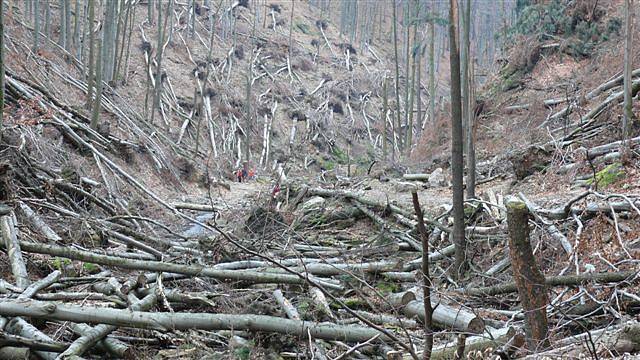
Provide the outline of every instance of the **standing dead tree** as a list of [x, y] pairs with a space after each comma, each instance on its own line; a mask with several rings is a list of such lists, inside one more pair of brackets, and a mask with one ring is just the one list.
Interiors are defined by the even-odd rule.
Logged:
[[509, 233], [509, 247], [512, 266], [520, 300], [525, 313], [525, 328], [529, 349], [535, 351], [549, 347], [547, 317], [546, 308], [549, 303], [545, 283], [545, 278], [538, 268], [530, 243], [529, 231], [529, 223], [530, 215], [527, 206], [523, 201], [513, 197], [509, 197], [504, 201], [507, 209], [507, 218]]
[[632, 75], [633, 33], [633, 0], [625, 0], [625, 34], [624, 57], [624, 69], [623, 73], [624, 83], [624, 112], [622, 128], [623, 132], [623, 149], [626, 145], [630, 126], [634, 116], [632, 105]]

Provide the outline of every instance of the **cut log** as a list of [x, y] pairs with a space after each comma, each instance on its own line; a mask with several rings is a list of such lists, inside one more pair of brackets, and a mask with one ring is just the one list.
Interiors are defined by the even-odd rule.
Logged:
[[[437, 302], [437, 300], [432, 300], [433, 318], [434, 323], [440, 328], [445, 329], [452, 329], [465, 332], [474, 333], [483, 333], [485, 326], [482, 318], [472, 313], [460, 308], [456, 308]], [[390, 296], [389, 301], [398, 308], [402, 308], [402, 312], [409, 318], [415, 318], [422, 322], [425, 320], [425, 309], [423, 301], [419, 300], [413, 300], [403, 304]]]
[[357, 326], [345, 326], [328, 323], [319, 323], [307, 321], [299, 321], [263, 315], [212, 314], [208, 313], [156, 313], [85, 306], [79, 306], [29, 300], [5, 300], [0, 303], [0, 315], [11, 316], [24, 316], [52, 320], [99, 324], [106, 324], [121, 327], [127, 327], [149, 329], [165, 332], [175, 330], [187, 330], [191, 329], [214, 330], [259, 331], [293, 335], [305, 338], [310, 335], [318, 339], [354, 342], [364, 342], [377, 335], [381, 341], [390, 341], [389, 337], [374, 329]]

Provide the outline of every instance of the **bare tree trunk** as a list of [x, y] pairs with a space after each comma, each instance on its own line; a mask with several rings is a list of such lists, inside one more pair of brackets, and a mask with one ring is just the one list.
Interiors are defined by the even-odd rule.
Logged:
[[[417, 111], [416, 119], [417, 135], [419, 134], [421, 129], [423, 116], [422, 112], [422, 107], [421, 92], [422, 88], [421, 81], [422, 66], [421, 66], [423, 55], [423, 42], [424, 38], [422, 30], [420, 40], [418, 42], [419, 46], [418, 46], [416, 55], [417, 59], [416, 77], [415, 86], [415, 92]], [[417, 15], [420, 16], [420, 14]]]
[[136, 17], [136, 8], [138, 7], [133, 6], [133, 12], [130, 18], [129, 25], [128, 35], [127, 40], [127, 46], [126, 50], [124, 70], [123, 81], [126, 83], [128, 79], [128, 75], [130, 52], [131, 39], [133, 31], [133, 27], [134, 21]]
[[291, 7], [290, 25], [289, 29], [288, 48], [288, 52], [289, 58], [291, 58], [292, 52], [292, 44], [293, 46], [292, 39], [293, 19], [294, 12], [295, 6], [295, 0], [291, 0], [292, 9]]
[[[45, 15], [45, 26], [44, 33], [48, 39], [51, 39], [51, 6], [50, 1], [52, 0], [46, 0]], [[45, 42], [46, 45], [49, 42]]]
[[468, 97], [469, 103], [467, 110], [468, 123], [466, 137], [467, 167], [467, 173], [466, 194], [468, 199], [475, 198], [476, 176], [476, 165], [475, 142], [476, 119], [475, 116], [475, 88], [474, 65], [472, 60], [469, 65]]
[[77, 56], [79, 57], [79, 50], [81, 46], [80, 43], [80, 25], [79, 21], [81, 16], [81, 11], [80, 0], [76, 0], [74, 9], [75, 11], [74, 19], [73, 42], [74, 47], [76, 51]]
[[452, 188], [453, 216], [454, 224], [452, 234], [455, 247], [455, 263], [454, 276], [459, 279], [463, 278], [465, 272], [467, 268], [466, 251], [466, 246], [464, 218], [463, 169], [463, 148], [462, 113], [460, 74], [460, 57], [457, 44], [457, 36], [456, 25], [458, 22], [458, 8], [456, 0], [450, 0], [449, 25], [450, 63], [451, 85], [452, 141], [452, 156], [451, 165], [453, 189]]
[[[162, 4], [160, 3], [157, 10], [158, 14], [158, 27], [156, 57], [156, 64], [155, 85], [152, 109], [151, 110], [151, 121], [153, 124], [155, 111], [160, 109], [160, 100], [162, 92], [162, 60], [163, 54], [164, 34], [166, 30], [167, 20], [170, 14], [165, 14], [164, 21], [164, 25], [163, 23]], [[169, 7], [170, 4], [166, 5]]]
[[[421, 54], [422, 42], [418, 40], [417, 29], [418, 27], [417, 22], [420, 17], [420, 5], [418, 0], [414, 0], [414, 13], [411, 19], [413, 26], [413, 45], [411, 53], [413, 60], [411, 72], [410, 99], [408, 108], [409, 112], [409, 116], [407, 128], [407, 143], [406, 145], [407, 157], [410, 156], [413, 142], [413, 134], [414, 114], [413, 112], [414, 102], [419, 95], [420, 88], [421, 88], [420, 84], [419, 73], [421, 65]], [[415, 121], [419, 123], [420, 119], [420, 115], [419, 113]]]
[[67, 0], [60, 0], [59, 2], [59, 6], [61, 18], [60, 25], [60, 33], [58, 43], [61, 47], [66, 48], [66, 42], [65, 44], [66, 39], [65, 35], [66, 31], [65, 27], [66, 23], [65, 22], [64, 17], [66, 14], [65, 8]]
[[388, 132], [387, 125], [388, 105], [387, 83], [386, 73], [383, 79], [383, 84], [382, 88], [383, 96], [383, 105], [382, 114], [381, 118], [383, 123], [382, 145], [383, 155], [383, 160], [387, 160], [388, 151], [387, 136]]
[[154, 16], [153, 11], [153, 0], [147, 0], [147, 21], [149, 24], [153, 24], [153, 20]]
[[126, 28], [123, 23], [126, 23], [126, 18], [123, 19], [124, 10], [125, 2], [123, 1], [118, 3], [117, 14], [116, 18], [114, 19], [115, 27], [115, 34], [114, 39], [113, 54], [109, 54], [112, 56], [112, 60], [111, 60], [113, 64], [110, 75], [113, 85], [111, 86], [116, 86], [118, 81], [118, 59], [124, 44], [124, 36], [122, 41], [119, 41], [120, 35]]
[[470, 0], [460, 0], [461, 10], [461, 15], [459, 24], [461, 25], [460, 34], [460, 67], [462, 107], [463, 148], [463, 157], [467, 152], [465, 140], [468, 132], [469, 124], [468, 112], [469, 106], [469, 47], [469, 28]]
[[190, 31], [189, 33], [191, 38], [195, 38], [195, 27], [196, 21], [195, 23], [196, 15], [196, 4], [195, 0], [191, 0], [190, 11], [190, 23], [189, 27]]
[[406, 4], [404, 14], [404, 19], [406, 29], [405, 46], [405, 106], [404, 123], [405, 127], [403, 128], [401, 137], [404, 143], [404, 147], [407, 151], [407, 155], [411, 144], [408, 142], [410, 129], [409, 128], [410, 114], [413, 110], [411, 106], [410, 96], [412, 92], [412, 85], [415, 67], [410, 67], [411, 53], [411, 20], [412, 16], [410, 8], [410, 1], [406, 1]]
[[[395, 106], [396, 120], [396, 124], [393, 137], [395, 139], [396, 135], [395, 133], [397, 132], [400, 150], [402, 147], [400, 132], [401, 127], [400, 104], [399, 76], [399, 65], [397, 31], [397, 14], [395, 0], [392, 4], [393, 16], [392, 15], [393, 27], [393, 39], [394, 47], [395, 69], [395, 94], [396, 102]], [[395, 154], [395, 145], [392, 150], [392, 158]]]
[[102, 65], [104, 57], [104, 48], [102, 47], [101, 40], [97, 38], [97, 51], [98, 55], [96, 61], [95, 70], [96, 68], [96, 93], [95, 100], [93, 103], [93, 108], [91, 122], [91, 126], [94, 130], [98, 128], [99, 117], [100, 113], [102, 92], [103, 85], [102, 74]]
[[436, 96], [435, 73], [435, 40], [436, 36], [435, 29], [435, 21], [432, 17], [435, 17], [435, 4], [432, 4], [431, 13], [432, 18], [429, 25], [430, 40], [429, 51], [429, 116], [429, 120], [432, 124], [435, 123], [435, 102]]
[[70, 50], [72, 41], [71, 36], [72, 38], [71, 25], [71, 5], [70, 0], [64, 0], [64, 26], [65, 32], [64, 30], [65, 42], [65, 49]]
[[40, 1], [39, 0], [34, 2], [34, 51], [36, 51], [39, 49], [40, 33], [40, 16], [39, 5]]
[[[130, 3], [126, 5], [127, 7], [122, 26], [122, 37], [120, 41], [120, 47], [119, 52], [118, 59], [114, 68], [114, 80], [117, 81], [120, 74], [120, 68], [121, 70], [123, 60], [125, 47], [128, 47], [128, 44], [125, 46], [126, 41], [125, 40], [127, 36], [127, 26], [131, 21], [131, 9], [133, 5]], [[126, 78], [126, 72], [124, 77]], [[169, 15], [171, 12], [169, 10]], [[170, 0], [170, 4], [172, 3]]]
[[88, 75], [87, 86], [87, 93], [86, 108], [91, 110], [94, 87], [95, 75], [94, 63], [95, 53], [94, 36], [93, 29], [95, 17], [95, 1], [88, 1], [88, 11], [89, 17], [88, 21], [89, 25], [89, 55], [87, 77]]
[[632, 99], [631, 86], [632, 78], [631, 74], [632, 68], [633, 38], [633, 20], [634, 16], [633, 11], [633, 0], [625, 0], [625, 36], [624, 59], [624, 114], [622, 128], [623, 126], [623, 149], [627, 147], [627, 140], [631, 123], [633, 119]]
[[4, 0], [0, 0], [0, 142], [2, 139], [3, 122], [4, 118], [3, 116], [4, 110], [5, 79], [4, 54], [4, 19], [3, 10]]
[[548, 330], [546, 308], [549, 302], [545, 282], [545, 278], [538, 268], [530, 243], [528, 222], [530, 217], [529, 211], [525, 202], [514, 197], [505, 199], [505, 206], [507, 210], [507, 218], [509, 233], [509, 245], [512, 268], [520, 299], [525, 315], [525, 329], [530, 350], [536, 352], [549, 347], [549, 341], [547, 337]]

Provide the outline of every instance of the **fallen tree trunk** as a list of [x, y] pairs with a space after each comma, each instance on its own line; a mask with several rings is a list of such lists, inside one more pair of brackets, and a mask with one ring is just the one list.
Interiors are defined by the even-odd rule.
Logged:
[[359, 326], [346, 326], [329, 323], [319, 323], [307, 321], [299, 321], [264, 315], [250, 315], [195, 313], [156, 313], [84, 306], [78, 306], [30, 300], [6, 300], [0, 303], [0, 315], [13, 316], [26, 316], [44, 319], [82, 323], [105, 324], [123, 327], [130, 327], [156, 330], [164, 332], [175, 330], [187, 330], [191, 329], [212, 330], [258, 331], [294, 335], [304, 338], [310, 335], [318, 339], [357, 342], [366, 341], [377, 335], [382, 341], [390, 340], [387, 336], [373, 329]]
[[[6, 326], [6, 331], [13, 334], [26, 338], [47, 343], [54, 343], [53, 339], [41, 332], [36, 328], [20, 317], [14, 317]], [[47, 360], [55, 360], [59, 354], [55, 352], [38, 350], [34, 352], [42, 359]], [[11, 300], [19, 302], [30, 301], [32, 300]]]
[[[496, 349], [503, 346], [513, 338], [518, 337], [517, 345], [523, 345], [524, 341], [524, 337], [520, 334], [518, 334], [514, 328], [508, 327], [510, 328], [505, 328], [490, 330], [482, 334], [482, 335], [470, 337], [466, 339], [463, 358], [467, 358], [470, 353], [478, 351], [483, 352], [487, 349], [490, 348]], [[450, 359], [454, 359], [458, 346], [458, 341], [454, 341], [434, 348], [432, 352], [431, 360]]]
[[[622, 141], [617, 141], [611, 143], [598, 146], [592, 148], [588, 150], [587, 155], [589, 159], [594, 159], [600, 156], [605, 155], [615, 150], [621, 149]], [[640, 136], [633, 138], [627, 140], [627, 145], [631, 147], [637, 144], [640, 144]]]
[[403, 179], [413, 181], [428, 181], [429, 175], [431, 174], [421, 173], [416, 173], [414, 174], [405, 174], [403, 175]]
[[[0, 336], [0, 347], [26, 347], [31, 350], [38, 350], [42, 351], [55, 353], [64, 351], [67, 347], [67, 344], [58, 342], [48, 342], [40, 341], [24, 337], [18, 335], [14, 335], [6, 333], [2, 333]], [[3, 357], [2, 353], [0, 353], [0, 359], [7, 359], [7, 357]], [[28, 358], [22, 358], [25, 359], [30, 359]]]
[[[451, 244], [442, 249], [438, 249], [428, 255], [429, 262], [433, 262], [441, 260], [447, 257], [452, 256], [455, 252], [455, 245]], [[415, 270], [420, 268], [422, 261], [422, 257], [418, 258], [419, 259], [409, 261], [403, 266], [403, 270], [406, 271]]]
[[45, 236], [48, 240], [53, 242], [57, 242], [62, 240], [59, 235], [54, 232], [35, 212], [27, 205], [23, 202], [18, 202], [19, 208], [22, 213], [27, 219], [35, 229], [36, 229]]
[[[546, 286], [575, 286], [591, 282], [598, 283], [617, 283], [627, 281], [631, 281], [638, 282], [636, 277], [640, 271], [622, 271], [618, 272], [586, 273], [579, 275], [569, 275], [549, 277], [545, 279]], [[473, 296], [493, 296], [503, 294], [513, 293], [517, 291], [516, 282], [508, 282], [499, 285], [484, 287], [470, 288], [461, 290], [462, 294]]]
[[[554, 343], [554, 348], [542, 353], [527, 356], [522, 359], [527, 360], [531, 360], [543, 358], [572, 358], [584, 353], [594, 351], [590, 344], [589, 339], [593, 339], [596, 353], [604, 353], [619, 356], [626, 353], [633, 354], [640, 351], [640, 324], [637, 322], [631, 322], [626, 324], [609, 326], [603, 329], [598, 329], [561, 339]], [[585, 345], [589, 346], [588, 350]]]
[[16, 285], [21, 288], [24, 289], [29, 286], [30, 282], [24, 261], [22, 255], [20, 245], [17, 239], [15, 217], [12, 211], [11, 213], [0, 217], [0, 230], [4, 246], [10, 261], [12, 272], [14, 276]]
[[222, 209], [218, 207], [212, 206], [208, 204], [204, 204], [188, 203], [181, 202], [177, 203], [170, 204], [176, 209], [192, 210], [196, 211], [211, 212], [221, 211]]
[[[479, 317], [474, 314], [462, 309], [455, 308], [442, 304], [437, 303], [432, 301], [433, 314], [432, 314], [434, 323], [444, 329], [453, 329], [465, 332], [474, 333], [481, 333], [484, 329], [484, 321]], [[404, 314], [411, 318], [418, 318], [422, 323], [425, 318], [424, 301], [415, 300], [408, 303], [403, 309]]]
[[265, 273], [250, 271], [224, 270], [219, 270], [209, 267], [198, 265], [187, 265], [156, 261], [138, 260], [98, 254], [87, 251], [53, 245], [22, 242], [20, 244], [23, 250], [28, 252], [52, 255], [97, 264], [111, 266], [129, 269], [171, 273], [214, 278], [221, 280], [226, 280], [245, 281], [253, 283], [271, 283], [304, 284], [306, 280], [295, 275], [274, 273]]
[[[439, 327], [445, 329], [453, 329], [465, 332], [474, 333], [483, 333], [485, 326], [483, 319], [472, 313], [460, 308], [456, 308], [440, 303], [436, 300], [431, 301], [433, 311], [432, 316], [434, 323]], [[409, 318], [416, 318], [422, 322], [425, 320], [425, 311], [424, 302], [420, 300], [413, 300], [405, 303], [401, 302], [402, 297], [390, 297], [389, 300], [394, 307], [402, 308], [402, 312]]]

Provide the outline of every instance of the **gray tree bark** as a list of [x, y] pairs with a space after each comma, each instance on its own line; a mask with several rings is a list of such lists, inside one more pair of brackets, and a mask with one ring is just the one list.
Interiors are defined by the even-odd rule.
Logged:
[[122, 327], [129, 327], [158, 330], [164, 332], [174, 330], [187, 330], [191, 329], [212, 330], [259, 331], [293, 335], [305, 338], [311, 336], [317, 339], [356, 342], [366, 341], [377, 335], [382, 342], [390, 340], [387, 336], [371, 328], [285, 319], [273, 316], [199, 313], [155, 313], [84, 306], [77, 306], [30, 300], [7, 300], [0, 303], [0, 314], [8, 316], [26, 316], [44, 319], [82, 323], [104, 324]]
[[[4, 11], [0, 11], [0, 140], [2, 140], [3, 121], [4, 105], [5, 83], [5, 78], [4, 55], [4, 14], [3, 16]], [[0, 0], [0, 9], [4, 9], [4, 0]]]
[[456, 25], [458, 22], [458, 8], [456, 0], [450, 0], [449, 25], [450, 63], [451, 85], [452, 141], [452, 158], [451, 162], [453, 189], [452, 188], [453, 214], [454, 223], [452, 235], [455, 248], [455, 261], [454, 276], [461, 280], [467, 268], [464, 209], [463, 176], [463, 146], [462, 111], [460, 73], [460, 58], [458, 50]]
[[[397, 37], [397, 23], [396, 6], [395, 1], [392, 3], [392, 7], [393, 36], [394, 52], [395, 64], [395, 94], [396, 102], [395, 106], [396, 120], [396, 125], [394, 129], [393, 139], [395, 139], [397, 134], [399, 148], [402, 149], [402, 134], [401, 130], [402, 124], [401, 125], [400, 107], [399, 70], [398, 42]], [[393, 146], [392, 151], [392, 161], [395, 157], [395, 146]]]
[[623, 148], [626, 148], [626, 140], [627, 140], [631, 123], [634, 117], [632, 106], [632, 79], [631, 75], [632, 67], [633, 41], [633, 23], [634, 17], [633, 4], [633, 0], [625, 0], [625, 34], [624, 57], [624, 112], [622, 128], [623, 126]]

